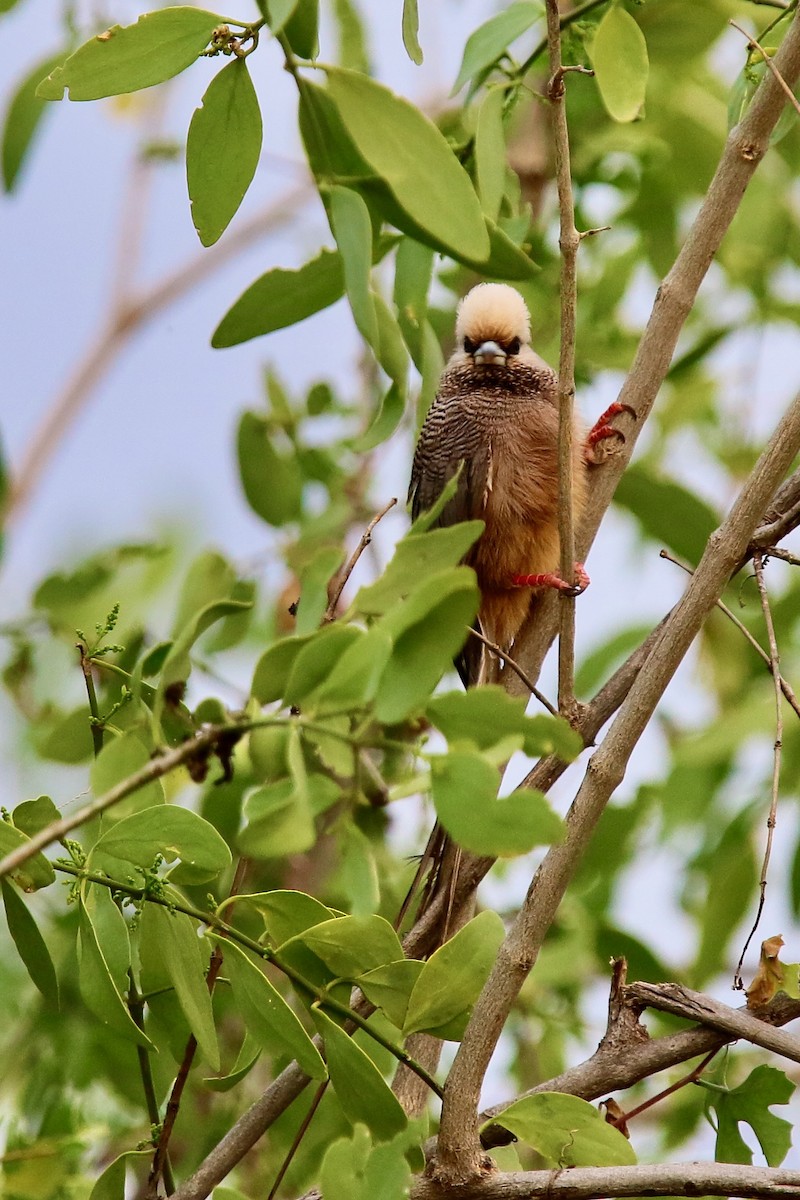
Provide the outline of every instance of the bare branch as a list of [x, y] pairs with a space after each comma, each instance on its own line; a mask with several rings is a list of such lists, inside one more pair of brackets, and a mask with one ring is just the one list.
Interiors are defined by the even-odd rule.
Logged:
[[[731, 609], [720, 600], [717, 604], [717, 608], [735, 625], [758, 654], [771, 672], [773, 664], [769, 654], [762, 647], [757, 640]], [[800, 716], [800, 701], [793, 689], [783, 676], [779, 675], [779, 682], [782, 693], [798, 716]], [[660, 552], [660, 557], [678, 566], [689, 574], [693, 574], [693, 570], [687, 565], [672, 556], [663, 548]]]
[[[693, 1163], [634, 1166], [579, 1168], [512, 1173], [493, 1172], [464, 1186], [458, 1193], [459, 1200], [521, 1200], [541, 1196], [551, 1200], [600, 1200], [604, 1198], [652, 1196], [733, 1196], [755, 1200], [770, 1200], [774, 1197], [797, 1197], [800, 1192], [800, 1171], [719, 1163]], [[441, 1187], [433, 1179], [421, 1178], [411, 1190], [411, 1200], [442, 1200]]]
[[754, 555], [754, 566], [769, 643], [769, 668], [773, 678], [776, 715], [776, 729], [773, 754], [773, 771], [770, 806], [767, 821], [767, 836], [759, 883], [760, 895], [753, 925], [745, 941], [734, 975], [734, 988], [743, 989], [741, 970], [748, 947], [758, 928], [765, 902], [768, 871], [776, 824], [782, 753], [783, 721], [781, 698], [782, 693], [779, 655], [773, 620], [763, 573], [763, 553], [757, 550]]
[[504, 648], [488, 639], [478, 630], [471, 625], [467, 629], [468, 634], [474, 637], [487, 647], [491, 652], [517, 675], [528, 688], [531, 694], [551, 715], [558, 716], [558, 711], [550, 702], [536, 687], [529, 679], [517, 662], [509, 656]]
[[337, 607], [343, 591], [356, 565], [364, 551], [371, 542], [372, 533], [379, 522], [397, 503], [397, 498], [392, 498], [372, 519], [367, 526], [350, 558], [340, 572], [333, 577], [329, 586], [329, 602], [324, 615], [324, 622], [330, 622], [335, 620]]
[[637, 982], [626, 986], [626, 1000], [701, 1023], [737, 1039], [743, 1039], [795, 1062], [800, 1062], [800, 1038], [792, 1034], [773, 1028], [747, 1011], [734, 1009], [706, 995], [674, 983], [656, 984]]
[[580, 788], [567, 815], [565, 841], [550, 848], [532, 882], [525, 901], [500, 950], [494, 968], [476, 1004], [446, 1084], [439, 1144], [438, 1178], [451, 1184], [467, 1181], [482, 1169], [483, 1158], [478, 1137], [477, 1110], [482, 1081], [499, 1037], [518, 992], [533, 965], [567, 887], [613, 791], [623, 779], [630, 756], [668, 684], [748, 544], [760, 517], [800, 447], [800, 394], [780, 422], [723, 525], [710, 538], [701, 561], [683, 597], [666, 622], [647, 659], [647, 671], [640, 671], [600, 749], [593, 755]]
[[[573, 513], [573, 454], [575, 375], [575, 337], [577, 302], [577, 257], [580, 239], [575, 223], [570, 163], [569, 137], [566, 114], [564, 74], [561, 58], [560, 17], [558, 0], [546, 0], [547, 36], [551, 79], [548, 87], [560, 218], [559, 244], [561, 255], [560, 291], [560, 346], [558, 380], [559, 431], [558, 436], [558, 522], [560, 546], [560, 576], [571, 583], [575, 578], [575, 535]], [[559, 611], [559, 654], [558, 709], [569, 719], [574, 718], [575, 597], [567, 595], [562, 596]]]

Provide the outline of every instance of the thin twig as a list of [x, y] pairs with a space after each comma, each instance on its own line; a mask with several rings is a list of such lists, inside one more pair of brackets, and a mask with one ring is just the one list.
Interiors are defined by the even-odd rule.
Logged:
[[507, 666], [516, 673], [537, 701], [553, 716], [559, 716], [558, 711], [531, 681], [517, 662], [509, 656], [507, 652], [499, 645], [489, 640], [478, 630], [471, 626], [468, 629], [468, 633], [477, 639]]
[[791, 89], [783, 78], [770, 57], [757, 40], [734, 21], [730, 19], [729, 24], [739, 32], [748, 40], [748, 52], [756, 50], [760, 53], [765, 64], [776, 80], [799, 115], [800, 115], [800, 104]]
[[[142, 1045], [137, 1044], [137, 1055], [149, 1121], [153, 1130], [159, 1126], [160, 1118], [149, 1051]], [[131, 1018], [142, 1033], [144, 1033], [144, 999], [137, 991], [131, 974], [127, 1002]], [[174, 1180], [169, 1156], [165, 1153], [162, 1164], [162, 1170], [166, 1189], [169, 1195], [174, 1189]]]
[[[168, 1151], [170, 1140], [179, 1111], [183, 1093], [197, 1051], [197, 1041], [194, 1034], [190, 1034], [184, 1052], [167, 1104], [165, 1114], [156, 1145], [147, 1187], [148, 1200], [157, 1196], [159, 1182], [163, 1175], [167, 1196], [171, 1195], [174, 1190], [174, 1181], [168, 1180], [167, 1171], [169, 1162]], [[208, 993], [212, 995], [223, 963], [223, 953], [219, 943], [214, 943], [206, 978]], [[242, 889], [248, 866], [248, 860], [244, 857], [239, 857], [227, 897], [233, 901]], [[234, 906], [232, 902], [227, 910], [229, 916]]]
[[80, 641], [75, 645], [80, 654], [80, 664], [86, 688], [91, 719], [90, 725], [94, 757], [98, 756], [103, 749], [104, 731], [100, 720], [100, 716], [92, 671], [92, 662], [84, 643]]
[[697, 1066], [677, 1081], [632, 1109], [606, 1118], [608, 1122], [618, 1128], [625, 1126], [629, 1122], [679, 1090], [691, 1083], [696, 1082], [717, 1054], [720, 1048], [715, 1048], [706, 1055]]
[[783, 721], [781, 698], [782, 693], [779, 654], [769, 599], [764, 579], [762, 551], [756, 551], [753, 559], [757, 583], [769, 642], [770, 670], [773, 677], [776, 717], [776, 727], [773, 758], [773, 771], [770, 807], [767, 822], [767, 837], [759, 884], [759, 901], [753, 925], [745, 941], [734, 975], [733, 987], [740, 991], [743, 987], [741, 970], [747, 950], [760, 922], [765, 902], [768, 871], [776, 824], [782, 753]]
[[800, 557], [799, 557], [784, 549], [779, 547], [772, 546], [763, 548], [764, 561], [766, 562], [767, 558], [772, 557], [780, 559], [793, 566], [800, 566]]
[[[733, 623], [759, 655], [771, 674], [773, 664], [769, 655], [744, 624], [729, 607], [719, 600], [716, 605], [724, 615]], [[800, 717], [800, 701], [791, 686], [781, 674], [778, 679], [781, 691], [796, 714]], [[675, 558], [663, 548], [660, 552], [660, 557], [676, 565], [690, 575], [694, 573], [688, 565]], [[764, 558], [768, 557], [774, 551], [764, 551]]]
[[[577, 254], [581, 240], [575, 224], [570, 162], [569, 134], [566, 115], [564, 69], [561, 59], [560, 16], [558, 0], [546, 0], [547, 32], [551, 79], [548, 88], [552, 124], [560, 223], [559, 243], [561, 255], [560, 300], [561, 304], [558, 391], [559, 430], [558, 437], [558, 522], [560, 546], [560, 571], [562, 579], [572, 582], [575, 575], [575, 534], [573, 516], [573, 462], [575, 372], [575, 338], [577, 295]], [[574, 719], [575, 597], [564, 595], [559, 611], [558, 710], [569, 719]]]
[[340, 572], [333, 577], [329, 586], [329, 602], [323, 618], [326, 623], [335, 620], [337, 607], [343, 591], [360, 557], [371, 542], [374, 529], [380, 521], [397, 503], [397, 498], [392, 498], [372, 519], [366, 528], [350, 558]]
[[310, 1106], [301, 1123], [282, 1163], [267, 1197], [267, 1200], [274, 1200], [275, 1197], [308, 1128], [328, 1087], [329, 1080], [325, 1079], [318, 1087]]

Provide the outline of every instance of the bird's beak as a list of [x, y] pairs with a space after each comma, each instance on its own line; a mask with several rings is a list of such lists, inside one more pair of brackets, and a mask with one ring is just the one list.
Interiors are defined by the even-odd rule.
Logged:
[[492, 340], [487, 340], [480, 344], [475, 350], [473, 354], [474, 362], [478, 364], [489, 364], [504, 365], [507, 359], [506, 353], [498, 343]]

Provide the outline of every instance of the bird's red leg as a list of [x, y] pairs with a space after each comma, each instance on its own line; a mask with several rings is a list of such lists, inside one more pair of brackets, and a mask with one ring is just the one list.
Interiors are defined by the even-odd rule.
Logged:
[[610, 422], [615, 416], [622, 412], [626, 412], [636, 421], [637, 415], [634, 409], [626, 403], [614, 402], [603, 412], [587, 435], [585, 443], [584, 454], [585, 460], [589, 463], [595, 463], [594, 447], [599, 442], [612, 437], [618, 438], [624, 443], [625, 437], [621, 431], [613, 427]]
[[590, 579], [582, 563], [574, 563], [575, 583], [571, 584], [561, 578], [556, 573], [520, 574], [512, 576], [512, 586], [536, 588], [545, 587], [553, 588], [563, 593], [574, 596], [581, 594], [589, 586]]

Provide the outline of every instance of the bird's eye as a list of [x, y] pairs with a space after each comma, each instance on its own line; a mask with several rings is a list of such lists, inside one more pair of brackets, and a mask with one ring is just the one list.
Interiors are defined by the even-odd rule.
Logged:
[[521, 346], [520, 338], [516, 337], [507, 345], [507, 354], [511, 356], [516, 355], [519, 353]]
[[465, 336], [463, 343], [463, 348], [465, 352], [469, 354], [473, 354], [476, 348], [476, 344], [469, 338]]

